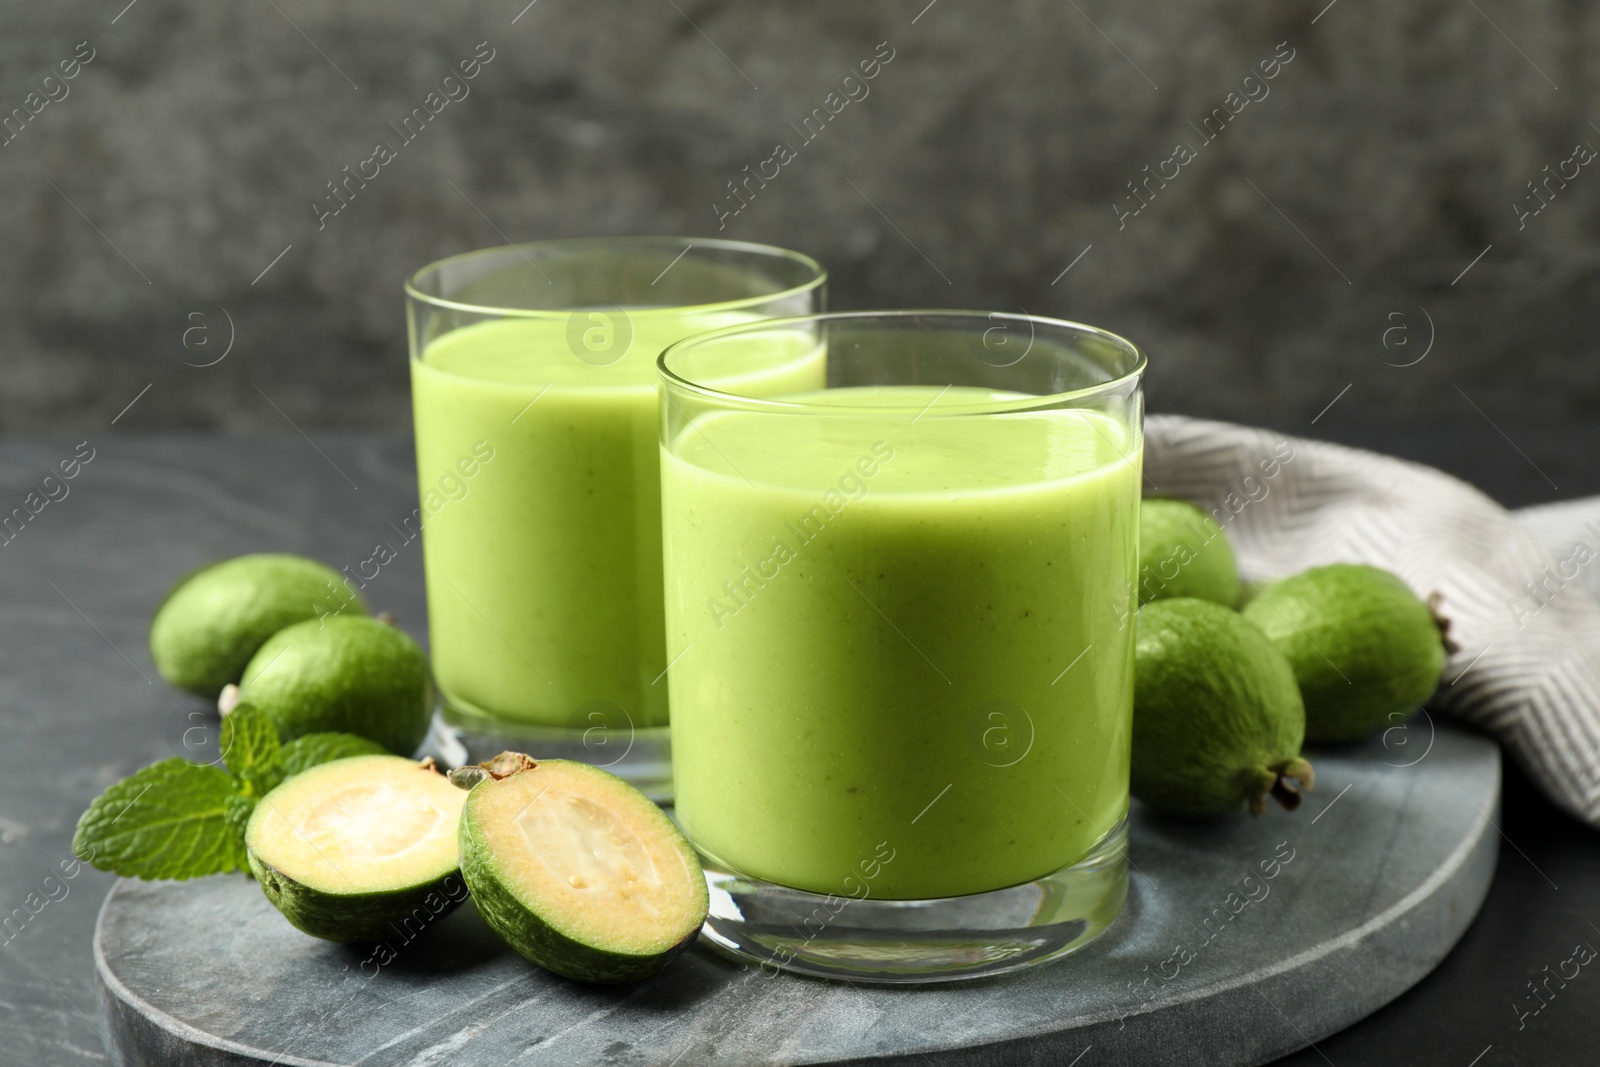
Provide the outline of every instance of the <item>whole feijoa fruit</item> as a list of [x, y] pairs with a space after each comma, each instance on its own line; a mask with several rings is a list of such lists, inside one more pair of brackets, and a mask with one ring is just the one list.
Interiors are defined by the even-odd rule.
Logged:
[[1141, 604], [1164, 598], [1193, 597], [1232, 607], [1239, 599], [1240, 585], [1234, 553], [1221, 527], [1210, 514], [1188, 502], [1168, 499], [1146, 499], [1140, 505], [1140, 556], [1138, 596]]
[[214, 563], [185, 576], [172, 589], [155, 612], [150, 631], [150, 652], [160, 674], [173, 685], [213, 700], [225, 685], [239, 681], [245, 665], [267, 639], [288, 625], [332, 613], [365, 614], [365, 607], [338, 572], [311, 559], [289, 554], [251, 554]]
[[279, 631], [265, 642], [246, 667], [238, 696], [270, 714], [285, 741], [313, 732], [342, 731], [368, 738], [401, 755], [410, 755], [427, 735], [434, 689], [426, 656], [416, 642], [397, 627], [370, 617], [349, 615], [303, 621]]
[[1335, 564], [1315, 568], [1268, 585], [1242, 611], [1283, 652], [1294, 670], [1305, 706], [1307, 738], [1316, 741], [1352, 741], [1389, 726], [1424, 703], [1436, 689], [1446, 658], [1446, 637], [1432, 610], [1397, 575], [1369, 565]]
[[1193, 597], [1154, 601], [1139, 610], [1137, 625], [1131, 780], [1134, 795], [1159, 810], [1183, 816], [1218, 816], [1246, 809], [1260, 815], [1269, 794], [1291, 811], [1300, 803], [1300, 789], [1313, 786], [1313, 769], [1300, 755], [1305, 723], [1300, 694], [1289, 663], [1261, 631], [1233, 610]]

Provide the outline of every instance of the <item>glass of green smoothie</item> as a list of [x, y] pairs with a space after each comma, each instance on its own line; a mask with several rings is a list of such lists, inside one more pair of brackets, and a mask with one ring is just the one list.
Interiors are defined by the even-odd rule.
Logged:
[[[724, 241], [649, 237], [550, 241], [487, 249], [439, 261], [418, 271], [406, 284], [420, 507], [402, 526], [423, 544], [432, 662], [442, 700], [434, 738], [457, 761], [485, 759], [508, 747], [541, 758], [574, 758], [605, 767], [660, 799], [670, 795], [667, 671], [677, 650], [666, 645], [663, 611], [656, 360], [666, 345], [711, 328], [821, 310], [826, 275], [816, 261], [783, 249]], [[809, 350], [748, 377], [735, 369], [726, 384], [758, 395], [813, 387], [820, 382], [820, 355]]]
[[[679, 657], [670, 674], [676, 818], [705, 859], [713, 900], [705, 935], [718, 948], [761, 965], [751, 975], [785, 970], [851, 980], [921, 982], [996, 973], [1053, 959], [1084, 945], [1112, 923], [1125, 896], [1144, 356], [1134, 344], [1097, 328], [1027, 315], [909, 311], [814, 315], [731, 326], [679, 342], [662, 353], [661, 452], [668, 648]], [[821, 380], [787, 393], [745, 388], [733, 372], [763, 383], [803, 352], [820, 353]]]

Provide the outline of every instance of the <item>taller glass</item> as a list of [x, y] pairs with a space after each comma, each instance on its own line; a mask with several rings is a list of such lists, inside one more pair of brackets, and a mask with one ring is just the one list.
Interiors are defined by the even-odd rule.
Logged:
[[[669, 648], [688, 650], [671, 674], [677, 819], [706, 859], [713, 903], [706, 933], [713, 944], [765, 964], [820, 975], [884, 981], [921, 981], [988, 973], [1051, 959], [1092, 939], [1116, 916], [1125, 892], [1137, 536], [1142, 454], [1142, 353], [1121, 337], [1072, 323], [1029, 316], [957, 312], [881, 312], [813, 316], [736, 326], [685, 340], [663, 353], [662, 465]], [[809, 349], [825, 354], [825, 381], [777, 398], [717, 381], [736, 366], [752, 375]]]
[[[415, 428], [432, 661], [443, 700], [444, 739], [465, 745], [458, 757], [485, 758], [506, 747], [600, 764], [660, 797], [668, 787], [668, 649], [663, 623], [656, 358], [668, 344], [704, 330], [820, 309], [826, 274], [806, 256], [771, 247], [696, 238], [626, 238], [550, 241], [483, 250], [442, 260], [418, 271], [406, 284]], [[801, 387], [816, 371], [802, 358], [743, 384], [757, 393]]]

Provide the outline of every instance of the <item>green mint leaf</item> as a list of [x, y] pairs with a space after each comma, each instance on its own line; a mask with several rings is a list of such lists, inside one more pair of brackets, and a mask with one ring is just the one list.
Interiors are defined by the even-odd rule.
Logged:
[[236, 792], [233, 778], [219, 766], [194, 764], [175, 756], [148, 767], [115, 784], [95, 799], [79, 821], [73, 840], [73, 853], [98, 869], [141, 879], [184, 879], [239, 869], [243, 850], [227, 824], [227, 809]]
[[245, 841], [245, 834], [250, 817], [258, 803], [258, 799], [236, 792], [226, 802], [224, 818], [231, 845], [234, 849], [235, 865], [240, 869], [248, 869], [247, 851]]
[[319, 732], [302, 736], [288, 743], [282, 750], [284, 777], [292, 776], [318, 764], [352, 756], [385, 754], [389, 751], [375, 742], [353, 734], [338, 732]]
[[245, 794], [259, 798], [276, 786], [285, 776], [279, 738], [274, 722], [266, 712], [247, 703], [239, 703], [223, 718], [220, 742], [221, 751], [228, 769], [241, 785]]

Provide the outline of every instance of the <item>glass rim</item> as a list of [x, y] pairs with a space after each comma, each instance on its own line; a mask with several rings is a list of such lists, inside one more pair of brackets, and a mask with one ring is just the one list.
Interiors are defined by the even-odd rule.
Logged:
[[1118, 333], [1075, 321], [1028, 313], [990, 312], [967, 309], [898, 309], [812, 313], [805, 315], [761, 319], [691, 335], [666, 347], [656, 359], [658, 374], [667, 389], [679, 388], [709, 400], [746, 407], [789, 413], [904, 411], [897, 407], [832, 403], [825, 401], [799, 401], [752, 397], [707, 386], [682, 376], [667, 365], [668, 358], [697, 345], [744, 333], [801, 324], [872, 320], [890, 322], [924, 318], [992, 322], [998, 319], [1046, 326], [1109, 341], [1132, 356], [1132, 368], [1104, 382], [1056, 393], [1031, 394], [1015, 399], [949, 406], [937, 412], [937, 416], [1013, 413], [1052, 408], [1064, 401], [1075, 401], [1118, 392], [1140, 381], [1147, 367], [1147, 355], [1141, 347]]
[[735, 310], [814, 291], [825, 285], [829, 274], [819, 261], [803, 253], [773, 245], [715, 238], [650, 235], [560, 238], [536, 241], [516, 242], [470, 250], [433, 261], [411, 273], [402, 284], [406, 298], [438, 308], [511, 318], [561, 318], [584, 308], [578, 306], [558, 308], [527, 308], [471, 303], [425, 293], [418, 287], [423, 276], [454, 263], [499, 254], [516, 253], [537, 271], [538, 267], [522, 250], [600, 249], [633, 247], [670, 249], [683, 245], [683, 254], [695, 247], [745, 254], [753, 259], [788, 261], [805, 269], [810, 275], [803, 283], [746, 297], [662, 307], [624, 308], [629, 315]]

